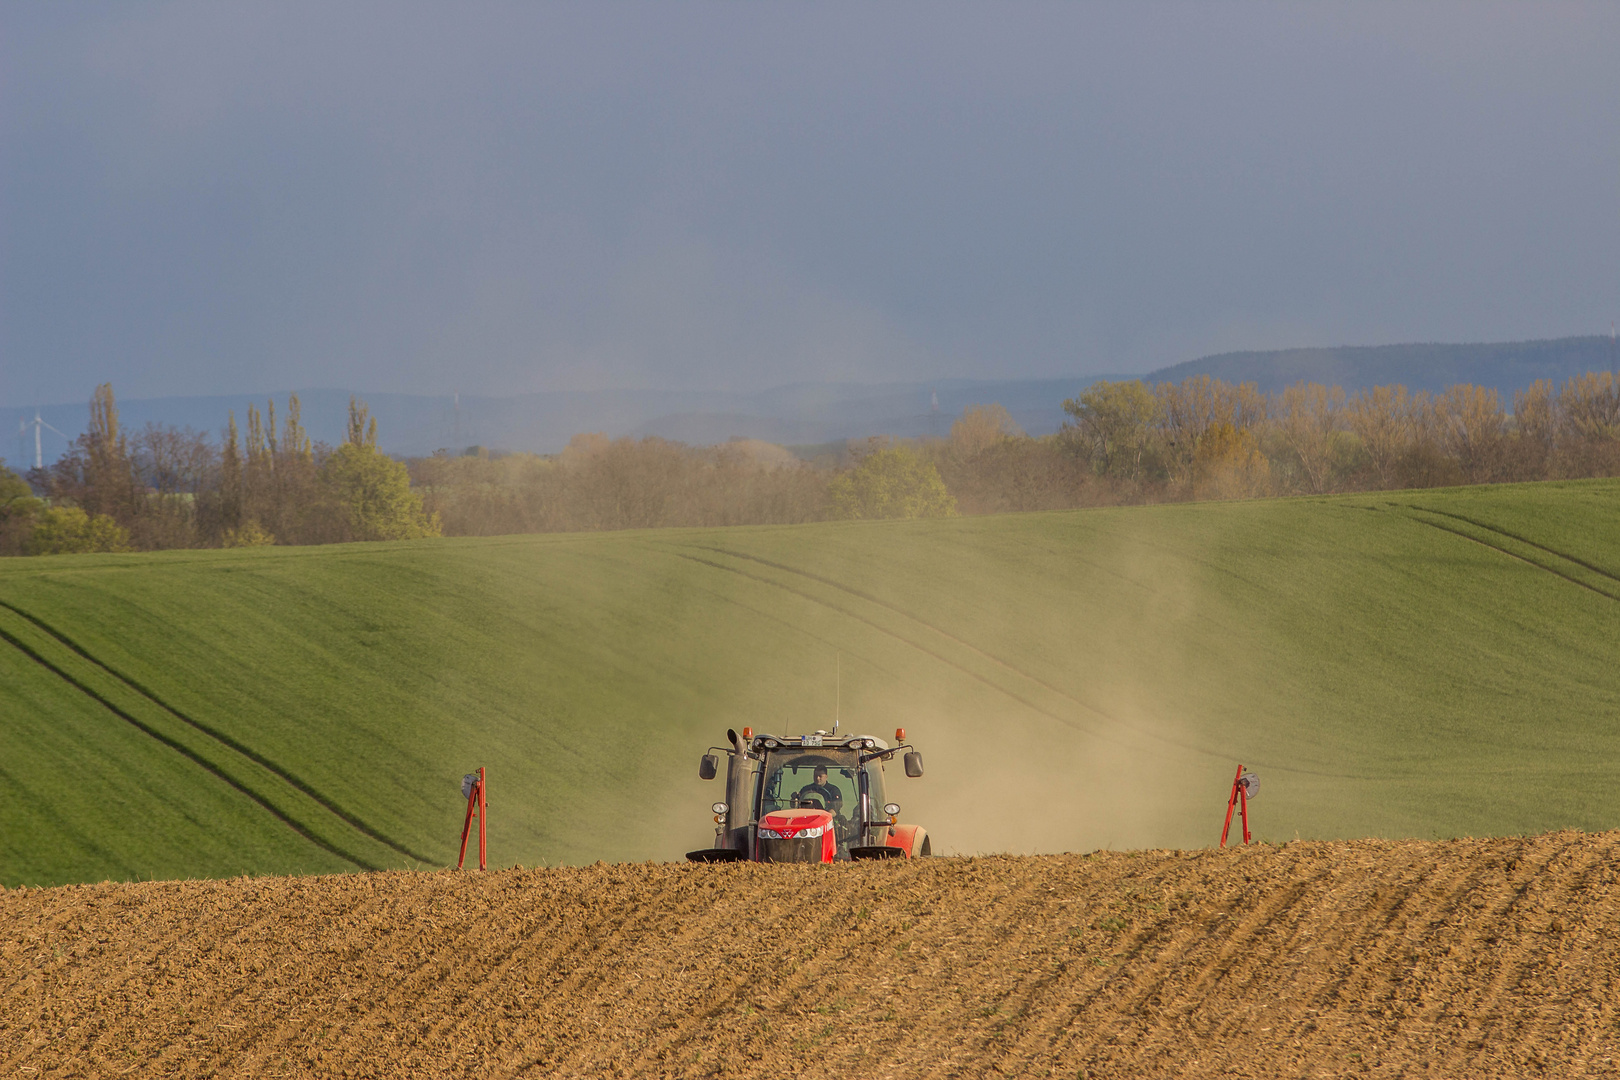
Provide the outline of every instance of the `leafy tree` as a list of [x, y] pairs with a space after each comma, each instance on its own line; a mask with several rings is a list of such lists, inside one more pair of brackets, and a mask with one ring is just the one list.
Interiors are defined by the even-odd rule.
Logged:
[[353, 446], [375, 448], [377, 441], [377, 426], [375, 417], [369, 417], [369, 408], [355, 397], [350, 396], [346, 443]]
[[1025, 433], [1005, 408], [999, 404], [969, 406], [952, 426], [950, 434], [950, 445], [958, 455], [969, 458], [995, 447], [1009, 439], [1025, 438]]
[[27, 542], [36, 515], [44, 506], [43, 501], [35, 497], [27, 482], [4, 465], [0, 459], [0, 555], [20, 554], [27, 550]]
[[1224, 499], [1256, 497], [1268, 493], [1271, 468], [1269, 462], [1260, 450], [1258, 441], [1252, 431], [1223, 421], [1218, 421], [1203, 430], [1199, 436], [1192, 463], [1195, 497]]
[[357, 445], [353, 440], [335, 449], [321, 467], [321, 480], [335, 498], [345, 517], [349, 539], [358, 540], [395, 540], [437, 536], [441, 534], [439, 517], [424, 512], [421, 495], [411, 490], [409, 472], [404, 464], [386, 456], [376, 449], [374, 440]]
[[1200, 374], [1184, 380], [1179, 384], [1161, 383], [1154, 388], [1161, 412], [1159, 431], [1167, 450], [1171, 474], [1178, 480], [1187, 480], [1196, 469], [1199, 446], [1208, 430], [1223, 425], [1244, 432], [1252, 432], [1267, 420], [1267, 400], [1253, 383], [1234, 385]]
[[1087, 388], [1077, 399], [1066, 400], [1062, 407], [1075, 419], [1074, 432], [1097, 473], [1134, 482], [1141, 479], [1155, 435], [1155, 426], [1161, 418], [1160, 401], [1139, 379], [1120, 382], [1100, 381]]
[[305, 543], [333, 538], [333, 530], [325, 520], [333, 517], [335, 508], [328, 506], [319, 481], [314, 444], [301, 423], [301, 405], [296, 395], [289, 395], [285, 426], [278, 435], [274, 400], [267, 401], [265, 419], [261, 425], [252, 405], [249, 409], [249, 427], [245, 470], [247, 497], [241, 517], [240, 530], [252, 526], [284, 543]]
[[957, 513], [956, 500], [948, 491], [935, 466], [906, 447], [892, 446], [868, 454], [857, 468], [834, 479], [828, 487], [835, 516], [848, 519], [908, 518], [951, 516]]
[[126, 525], [131, 524], [144, 507], [143, 488], [136, 475], [125, 435], [121, 430], [115, 398], [110, 384], [97, 385], [90, 406], [90, 428], [75, 440], [69, 452], [50, 467], [44, 479], [44, 486], [53, 502], [71, 504], [84, 508], [90, 515], [105, 514]]
[[35, 518], [29, 540], [29, 552], [34, 555], [101, 552], [123, 552], [131, 550], [128, 532], [109, 516], [102, 514], [91, 515], [79, 507], [49, 507], [40, 512]]
[[244, 495], [244, 473], [237, 422], [233, 410], [228, 412], [228, 425], [220, 455], [220, 474], [217, 499], [218, 528], [225, 533], [237, 531], [242, 522]]

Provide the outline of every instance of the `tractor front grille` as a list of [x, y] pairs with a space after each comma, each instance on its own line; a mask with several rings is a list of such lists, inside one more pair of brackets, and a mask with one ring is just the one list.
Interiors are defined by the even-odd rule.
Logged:
[[761, 838], [759, 843], [760, 861], [767, 862], [802, 863], [820, 863], [823, 859], [823, 840], [818, 829], [814, 837], [776, 838]]

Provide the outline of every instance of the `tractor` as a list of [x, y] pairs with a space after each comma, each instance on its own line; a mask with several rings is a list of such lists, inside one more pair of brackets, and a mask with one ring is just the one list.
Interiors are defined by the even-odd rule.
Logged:
[[727, 730], [728, 747], [712, 747], [701, 757], [700, 779], [713, 780], [719, 771], [719, 753], [727, 754], [725, 799], [712, 805], [716, 826], [714, 847], [686, 853], [687, 860], [703, 863], [739, 861], [832, 863], [836, 861], [930, 856], [932, 846], [924, 828], [896, 823], [900, 805], [884, 802], [884, 767], [900, 752], [907, 777], [923, 775], [921, 755], [905, 741], [905, 729], [897, 729], [894, 747], [877, 737], [862, 735], [839, 737], [835, 730], [791, 737]]

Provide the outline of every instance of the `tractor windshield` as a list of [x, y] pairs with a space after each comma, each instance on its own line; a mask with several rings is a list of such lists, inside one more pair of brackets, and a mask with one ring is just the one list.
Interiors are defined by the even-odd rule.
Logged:
[[[810, 806], [831, 810], [844, 816], [853, 816], [858, 809], [857, 762], [854, 753], [834, 749], [803, 751], [794, 749], [771, 753], [765, 765], [765, 776], [760, 815], [799, 806]], [[826, 777], [818, 784], [816, 774], [818, 769], [826, 769]]]
[[[827, 809], [852, 820], [860, 819], [859, 793], [857, 770], [860, 766], [855, 753], [832, 748], [805, 750], [791, 748], [770, 753], [765, 763], [760, 815], [797, 806], [809, 806]], [[883, 770], [881, 761], [870, 761], [864, 767], [868, 777], [870, 805], [866, 820], [879, 820], [884, 802]], [[828, 772], [819, 790], [815, 775], [817, 768], [825, 768]]]

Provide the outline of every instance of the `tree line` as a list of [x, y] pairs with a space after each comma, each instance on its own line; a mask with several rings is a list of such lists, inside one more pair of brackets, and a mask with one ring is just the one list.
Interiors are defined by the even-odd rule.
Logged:
[[335, 448], [310, 440], [292, 396], [279, 429], [274, 402], [248, 409], [244, 432], [232, 414], [218, 443], [195, 431], [150, 424], [130, 436], [120, 430], [111, 387], [97, 388], [88, 429], [59, 461], [22, 479], [0, 467], [0, 551], [8, 554], [333, 542], [430, 536], [806, 522], [833, 519], [914, 517], [1620, 475], [1620, 380], [1596, 371], [1556, 386], [1542, 381], [1514, 395], [1511, 410], [1492, 389], [1462, 384], [1437, 395], [1388, 385], [1349, 395], [1339, 388], [1303, 382], [1274, 395], [1204, 376], [1150, 386], [1138, 380], [1096, 383], [1062, 405], [1069, 419], [1056, 434], [1031, 438], [996, 404], [967, 408], [944, 439], [851, 441], [841, 453], [807, 462], [778, 446], [746, 440], [700, 448], [664, 440], [577, 435], [561, 454], [439, 454], [399, 463], [376, 449], [376, 422], [352, 399], [346, 440]]
[[1543, 380], [1516, 394], [1510, 411], [1494, 389], [1460, 383], [1438, 394], [1385, 385], [1348, 396], [1342, 388], [1302, 382], [1268, 397], [1249, 384], [1231, 385], [1203, 376], [1149, 388], [1140, 382], [1097, 383], [1063, 405], [1072, 420], [1062, 433], [1108, 492], [1122, 499], [1224, 498], [1410, 488], [1615, 475], [1620, 469], [1620, 384], [1611, 372], [1594, 372], [1568, 380], [1561, 388]]
[[944, 439], [854, 441], [831, 462], [757, 457], [747, 442], [698, 449], [660, 440], [578, 436], [563, 454], [428, 458], [411, 462], [413, 481], [451, 534], [697, 526], [1058, 509], [1139, 503], [1397, 489], [1620, 474], [1620, 385], [1612, 373], [1596, 371], [1558, 386], [1542, 381], [1515, 395], [1511, 411], [1493, 390], [1461, 383], [1438, 395], [1394, 385], [1348, 395], [1342, 388], [1302, 382], [1276, 395], [1204, 376], [1150, 386], [1139, 380], [1096, 383], [1063, 404], [1069, 420], [1058, 433], [1031, 438], [999, 404], [969, 407]]
[[121, 428], [113, 389], [105, 383], [97, 388], [91, 402], [89, 427], [55, 463], [21, 477], [0, 465], [0, 554], [31, 554], [324, 543], [440, 535], [439, 522], [424, 511], [404, 466], [376, 449], [376, 424], [363, 403], [351, 398], [346, 441], [334, 447], [312, 440], [302, 425], [298, 397], [289, 397], [283, 424], [278, 428], [273, 399], [263, 413], [249, 405], [244, 432], [231, 411], [223, 437], [217, 442], [194, 430], [150, 423], [132, 434]]
[[804, 461], [782, 447], [746, 439], [711, 447], [693, 447], [655, 437], [609, 439], [600, 433], [575, 436], [561, 455], [439, 455], [410, 462], [412, 476], [428, 510], [440, 516], [447, 534], [466, 535], [668, 527], [705, 527], [746, 524], [791, 524], [832, 519], [932, 516], [955, 513], [955, 504], [933, 464], [913, 448], [884, 439], [866, 440], [830, 461]]
[[1096, 383], [1062, 405], [1069, 419], [1057, 434], [1036, 439], [1024, 435], [1000, 406], [975, 406], [953, 426], [951, 437], [927, 449], [963, 514], [1177, 501], [1365, 491], [1620, 475], [1620, 383], [1611, 372], [1594, 372], [1568, 380], [1561, 388], [1543, 380], [1516, 394], [1510, 411], [1494, 389], [1459, 383], [1438, 395], [1391, 384], [1348, 395], [1342, 388], [1302, 382], [1270, 396], [1251, 383], [1231, 384], [1204, 375], [1150, 386], [1139, 380]]

